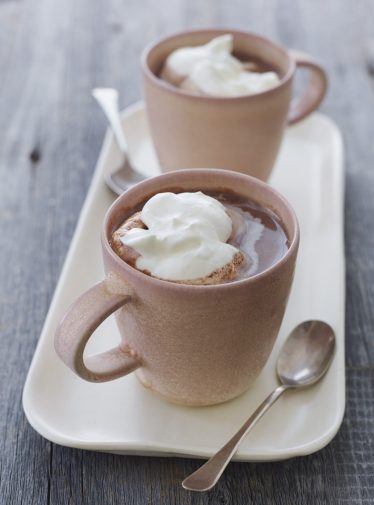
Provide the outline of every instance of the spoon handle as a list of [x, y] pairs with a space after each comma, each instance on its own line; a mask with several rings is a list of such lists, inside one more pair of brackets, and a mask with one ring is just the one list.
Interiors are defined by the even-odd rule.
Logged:
[[106, 116], [111, 126], [121, 152], [127, 155], [128, 151], [128, 146], [125, 138], [120, 119], [118, 105], [118, 93], [116, 89], [112, 88], [96, 88], [92, 90], [92, 96], [96, 99]]
[[204, 464], [182, 482], [182, 485], [185, 489], [195, 491], [206, 491], [212, 488], [217, 482], [242, 441], [248, 433], [289, 386], [284, 385], [280, 385], [266, 398], [232, 438], [214, 455]]

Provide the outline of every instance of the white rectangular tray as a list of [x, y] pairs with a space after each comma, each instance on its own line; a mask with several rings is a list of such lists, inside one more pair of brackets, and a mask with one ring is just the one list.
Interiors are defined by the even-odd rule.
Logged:
[[[287, 393], [258, 424], [242, 444], [234, 459], [244, 461], [277, 460], [311, 453], [325, 446], [333, 437], [341, 424], [345, 403], [344, 340], [344, 303], [343, 188], [342, 144], [339, 131], [332, 121], [320, 114], [314, 114], [310, 118], [287, 130], [282, 148], [271, 183], [285, 195], [294, 206], [301, 225], [301, 243], [294, 284], [286, 314], [276, 345], [266, 366], [252, 389], [237, 399], [217, 406], [202, 408], [187, 408], [166, 403], [141, 386], [133, 375], [109, 383], [93, 384], [82, 381], [62, 364], [55, 354], [53, 346], [54, 331], [67, 306], [84, 290], [103, 277], [99, 237], [102, 219], [114, 197], [103, 182], [103, 174], [118, 167], [121, 158], [111, 133], [107, 132], [95, 173], [29, 372], [23, 393], [23, 406], [29, 422], [44, 437], [59, 444], [74, 447], [127, 454], [172, 455], [209, 457], [229, 438], [276, 384], [275, 361], [282, 341], [297, 323], [307, 319], [323, 319], [335, 329], [337, 338], [337, 351], [331, 368], [322, 382], [305, 391]], [[134, 164], [149, 175], [159, 172], [149, 136], [143, 105], [139, 102], [123, 112], [123, 122]], [[114, 321], [109, 319], [96, 333], [90, 346], [91, 352], [111, 347], [119, 337]]]

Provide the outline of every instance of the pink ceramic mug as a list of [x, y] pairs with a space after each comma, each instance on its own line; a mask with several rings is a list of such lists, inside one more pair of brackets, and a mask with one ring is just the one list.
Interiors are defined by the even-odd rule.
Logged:
[[[158, 41], [145, 50], [142, 57], [145, 101], [153, 141], [162, 171], [199, 167], [227, 168], [268, 180], [278, 152], [286, 125], [298, 122], [318, 107], [324, 96], [327, 88], [327, 79], [324, 70], [307, 55], [293, 51], [289, 51], [266, 39], [246, 32], [216, 29], [180, 33]], [[277, 72], [280, 77], [280, 83], [272, 89], [252, 95], [233, 98], [217, 98], [190, 94], [171, 85], [158, 77], [166, 57], [176, 48], [203, 44], [217, 36], [232, 32], [234, 39], [234, 53], [243, 60], [264, 64]], [[310, 75], [309, 83], [301, 96], [293, 99], [291, 103], [293, 81], [295, 70], [300, 67], [307, 69]]]
[[[119, 197], [107, 212], [102, 230], [102, 246], [106, 278], [83, 294], [71, 305], [56, 331], [55, 346], [58, 354], [67, 365], [83, 379], [95, 382], [108, 381], [125, 375], [135, 370], [139, 379], [144, 385], [170, 401], [187, 405], [207, 405], [222, 402], [240, 394], [250, 386], [265, 364], [271, 351], [283, 317], [292, 281], [299, 240], [299, 228], [294, 212], [285, 199], [268, 185], [254, 178], [226, 170], [205, 169], [179, 171], [158, 176], [138, 184]], [[235, 192], [275, 212], [281, 221], [290, 243], [287, 253], [266, 271], [242, 280], [219, 285], [185, 285], [152, 278], [130, 266], [117, 256], [110, 245], [111, 234], [130, 215], [154, 194], [167, 191], [223, 190]], [[122, 340], [116, 348], [94, 356], [83, 358], [84, 348], [91, 335], [104, 319], [115, 312]]]

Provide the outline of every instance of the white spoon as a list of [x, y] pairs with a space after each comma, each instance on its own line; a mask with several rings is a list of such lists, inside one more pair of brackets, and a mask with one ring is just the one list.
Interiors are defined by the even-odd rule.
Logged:
[[120, 195], [129, 188], [139, 182], [143, 181], [146, 177], [135, 170], [130, 163], [128, 153], [128, 147], [121, 123], [118, 106], [118, 93], [116, 89], [112, 88], [96, 88], [91, 91], [93, 96], [97, 101], [108, 119], [120, 150], [124, 157], [122, 167], [112, 173], [105, 175], [105, 181], [111, 190]]

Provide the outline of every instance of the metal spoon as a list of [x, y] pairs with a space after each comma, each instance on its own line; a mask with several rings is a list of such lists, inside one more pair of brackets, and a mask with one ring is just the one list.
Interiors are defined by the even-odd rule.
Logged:
[[313, 384], [320, 380], [330, 366], [334, 352], [335, 344], [335, 335], [333, 329], [327, 324], [321, 321], [307, 321], [297, 326], [288, 337], [279, 355], [277, 363], [277, 374], [281, 383], [263, 402], [232, 438], [213, 456], [196, 471], [186, 478], [181, 484], [185, 489], [195, 491], [207, 491], [215, 485], [238, 448], [243, 439], [265, 413], [286, 390], [292, 388], [302, 388]]
[[135, 170], [130, 163], [128, 153], [128, 147], [121, 124], [118, 106], [118, 91], [113, 88], [96, 88], [92, 90], [92, 94], [101, 107], [107, 118], [112, 129], [120, 150], [123, 154], [124, 158], [122, 167], [112, 173], [105, 175], [105, 181], [111, 190], [120, 195], [129, 188], [139, 182], [143, 181], [146, 177]]

